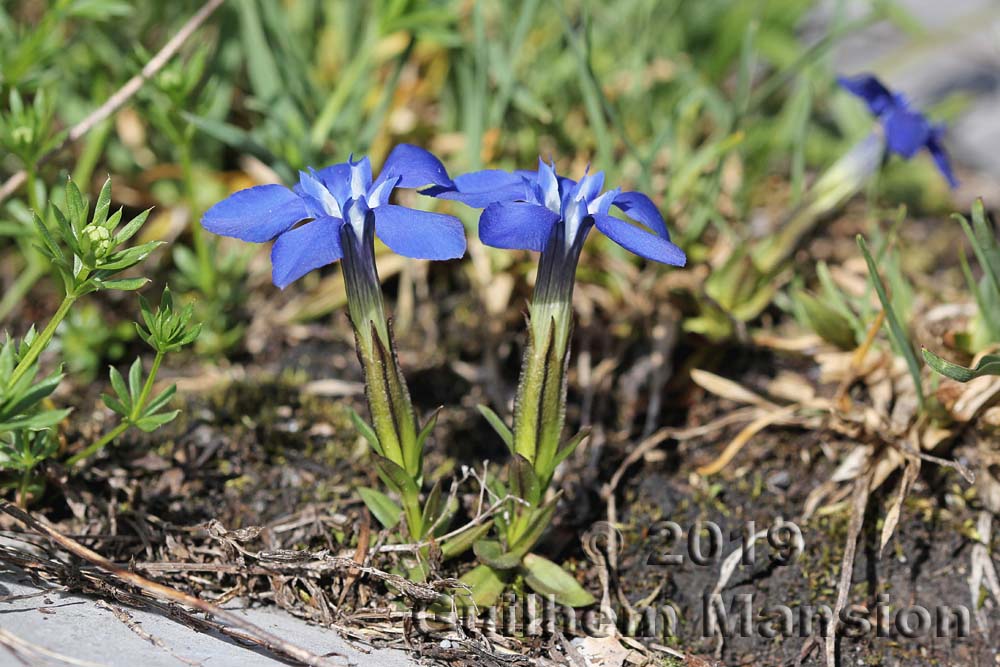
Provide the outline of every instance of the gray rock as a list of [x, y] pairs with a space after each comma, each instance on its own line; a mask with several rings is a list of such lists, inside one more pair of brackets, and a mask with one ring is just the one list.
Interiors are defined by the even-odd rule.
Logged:
[[[241, 645], [226, 637], [198, 632], [171, 618], [152, 612], [119, 605], [155, 643], [140, 635], [95, 599], [51, 590], [39, 596], [16, 600], [4, 600], [12, 596], [27, 595], [44, 591], [11, 572], [0, 572], [0, 666], [30, 665], [44, 667], [69, 664], [64, 659], [108, 667], [184, 667], [190, 665], [214, 666], [267, 667], [286, 664], [265, 653]], [[348, 642], [334, 630], [309, 624], [275, 608], [253, 608], [237, 611], [254, 624], [320, 656], [331, 655], [331, 663], [364, 667], [412, 667], [418, 664], [402, 651], [377, 649]], [[20, 658], [22, 662], [7, 648], [12, 636]], [[229, 604], [228, 609], [238, 610], [239, 604]]]

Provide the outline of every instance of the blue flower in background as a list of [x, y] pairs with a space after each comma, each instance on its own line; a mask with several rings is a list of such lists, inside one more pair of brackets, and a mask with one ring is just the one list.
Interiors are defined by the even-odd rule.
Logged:
[[871, 113], [878, 118], [884, 130], [888, 150], [910, 160], [920, 149], [927, 148], [939, 169], [953, 188], [958, 185], [942, 142], [945, 126], [932, 123], [921, 113], [912, 109], [907, 99], [900, 93], [892, 93], [874, 75], [863, 74], [853, 77], [838, 77], [838, 83], [844, 88], [865, 101]]
[[[662, 263], [683, 266], [686, 261], [685, 253], [671, 241], [663, 218], [654, 203], [644, 194], [616, 189], [601, 193], [604, 181], [603, 171], [586, 175], [578, 182], [556, 175], [553, 167], [539, 160], [539, 170], [507, 172], [498, 170], [479, 171], [457, 177], [452, 185], [437, 185], [421, 192], [435, 197], [460, 201], [476, 208], [484, 208], [479, 225], [480, 239], [487, 245], [499, 248], [545, 251], [554, 238], [565, 249], [580, 248], [591, 226], [595, 226], [619, 245], [640, 256]], [[643, 228], [608, 213], [614, 205]]]
[[272, 249], [273, 283], [282, 288], [309, 272], [344, 258], [344, 240], [360, 243], [368, 224], [373, 222], [376, 235], [394, 252], [411, 258], [441, 260], [462, 257], [466, 246], [463, 224], [453, 216], [416, 210], [387, 203], [394, 188], [414, 188], [427, 185], [450, 188], [454, 185], [440, 161], [427, 151], [409, 144], [399, 144], [389, 155], [378, 178], [373, 180], [369, 158], [336, 164], [317, 171], [300, 172], [300, 182], [291, 189], [278, 185], [262, 185], [239, 191], [210, 208], [202, 219], [202, 226], [210, 232], [253, 242], [275, 241]]

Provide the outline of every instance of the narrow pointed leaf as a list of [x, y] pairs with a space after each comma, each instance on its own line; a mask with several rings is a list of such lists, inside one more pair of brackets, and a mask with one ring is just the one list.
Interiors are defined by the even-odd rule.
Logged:
[[921, 382], [920, 367], [913, 348], [907, 335], [892, 306], [874, 260], [870, 253], [865, 239], [859, 234], [857, 238], [857, 242], [863, 254], [868, 267], [870, 278], [884, 310], [891, 334], [906, 362], [914, 382], [914, 386], [920, 406], [923, 407], [925, 401]]
[[505, 443], [512, 454], [514, 454], [514, 439], [512, 431], [496, 413], [489, 407], [483, 404], [478, 404], [477, 408]]
[[387, 496], [379, 491], [366, 487], [358, 487], [357, 490], [363, 501], [371, 513], [385, 529], [390, 530], [394, 529], [398, 524], [403, 514], [403, 510], [392, 500]]
[[348, 409], [351, 420], [360, 435], [362, 435], [376, 453], [380, 456], [385, 456], [378, 439], [376, 432], [354, 409], [349, 407]]
[[129, 395], [131, 404], [133, 408], [138, 408], [138, 402], [142, 387], [142, 365], [141, 358], [137, 357], [130, 368], [128, 380], [129, 384]]
[[112, 387], [126, 409], [126, 413], [131, 410], [132, 405], [130, 393], [120, 372], [112, 366], [109, 371], [109, 376]]
[[95, 212], [92, 220], [96, 224], [102, 224], [107, 221], [107, 218], [110, 207], [111, 197], [111, 181], [109, 177], [103, 185], [95, 206]]
[[174, 411], [152, 415], [148, 415], [141, 418], [134, 422], [134, 425], [144, 432], [152, 432], [161, 426], [174, 420], [180, 414], [180, 410], [174, 410]]
[[427, 528], [433, 525], [445, 508], [445, 502], [447, 499], [442, 496], [441, 485], [441, 481], [437, 480], [428, 495], [423, 507], [422, 516], [422, 524]]
[[389, 459], [382, 456], [376, 456], [378, 468], [381, 476], [389, 485], [394, 487], [402, 494], [408, 494], [414, 496], [419, 495], [419, 490], [415, 482], [403, 468]]
[[590, 435], [591, 429], [587, 428], [582, 430], [567, 442], [563, 446], [558, 452], [553, 462], [553, 469], [560, 464], [573, 453], [579, 444]]
[[427, 439], [433, 431], [437, 423], [440, 412], [442, 408], [438, 407], [434, 412], [421, 429], [417, 437], [417, 447], [421, 449], [423, 448]]
[[485, 523], [466, 530], [445, 541], [440, 545], [442, 556], [446, 559], [456, 557], [464, 553], [487, 534], [492, 527], [489, 523]]
[[510, 546], [510, 550], [522, 557], [532, 549], [547, 529], [550, 523], [555, 510], [557, 498], [553, 498], [545, 505], [534, 512], [532, 519], [528, 527], [518, 540]]
[[981, 376], [992, 375], [1000, 375], [1000, 355], [985, 355], [974, 368], [969, 368], [950, 362], [923, 348], [922, 354], [926, 362], [939, 373], [957, 381], [964, 383]]

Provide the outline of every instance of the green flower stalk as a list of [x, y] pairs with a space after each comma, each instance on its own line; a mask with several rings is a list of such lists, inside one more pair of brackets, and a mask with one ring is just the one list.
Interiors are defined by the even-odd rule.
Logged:
[[299, 184], [291, 190], [279, 185], [265, 185], [238, 192], [212, 207], [201, 222], [208, 231], [253, 242], [275, 241], [272, 249], [273, 281], [282, 288], [314, 269], [340, 260], [342, 265], [350, 317], [355, 333], [358, 355], [364, 374], [371, 426], [354, 413], [354, 423], [374, 451], [377, 472], [384, 484], [398, 495], [402, 506], [377, 489], [361, 488], [358, 492], [372, 513], [387, 529], [393, 529], [404, 517], [409, 539], [420, 541], [444, 530], [450, 510], [442, 500], [439, 486], [432, 489], [421, 504], [424, 444], [437, 419], [433, 416], [421, 430], [398, 361], [376, 266], [374, 243], [376, 234], [394, 251], [410, 258], [444, 260], [461, 257], [466, 247], [462, 223], [451, 216], [410, 209], [388, 203], [393, 188], [432, 184], [447, 185], [452, 183], [443, 166], [433, 155], [417, 147], [403, 144], [392, 150], [380, 175], [373, 180], [369, 158], [337, 164], [318, 171], [301, 172]]
[[583, 236], [567, 245], [564, 233], [554, 229], [546, 248], [541, 254], [534, 292], [529, 308], [529, 340], [525, 355], [515, 404], [514, 427], [514, 452], [532, 462], [542, 488], [547, 488], [553, 472], [565, 419], [566, 376], [569, 354], [569, 344], [573, 323], [572, 298], [575, 282], [575, 271], [583, 243]]
[[417, 420], [405, 379], [399, 366], [390, 324], [387, 318], [374, 256], [374, 216], [368, 214], [359, 239], [352, 225], [343, 225], [340, 230], [340, 243], [345, 252], [342, 261], [349, 314], [355, 333], [357, 355], [364, 371], [365, 391], [375, 437], [367, 439], [379, 458], [379, 472], [384, 482], [399, 493], [410, 534], [415, 540], [424, 537], [425, 529], [419, 497], [422, 475], [423, 438], [419, 438]]
[[[530, 552], [545, 532], [554, 513], [557, 496], [548, 492], [556, 469], [586, 436], [585, 432], [563, 442], [570, 338], [573, 324], [572, 298], [577, 266], [588, 232], [595, 227], [623, 248], [650, 260], [673, 265], [683, 265], [686, 259], [682, 250], [671, 242], [664, 220], [647, 195], [615, 189], [602, 193], [604, 173], [587, 174], [578, 182], [557, 176], [552, 166], [540, 161], [538, 171], [509, 173], [492, 170], [459, 176], [451, 188], [435, 187], [424, 193], [484, 208], [479, 227], [481, 241], [492, 247], [541, 251], [539, 267], [529, 311], [528, 340], [516, 396], [513, 430], [489, 409], [481, 408], [511, 450], [506, 489], [495, 483], [495, 492], [514, 496], [504, 512], [495, 519], [498, 539], [477, 541], [473, 549], [484, 564], [467, 573], [462, 580], [473, 590], [472, 601], [478, 605], [490, 605], [507, 584], [520, 580], [539, 593], [553, 595], [558, 602], [575, 606], [590, 604], [594, 599], [567, 573], [556, 564]], [[639, 225], [609, 214], [614, 205]]]

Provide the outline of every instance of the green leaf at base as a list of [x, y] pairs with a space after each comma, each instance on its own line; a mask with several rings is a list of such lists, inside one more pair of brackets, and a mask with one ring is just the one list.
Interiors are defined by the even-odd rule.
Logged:
[[494, 604], [503, 592], [506, 582], [500, 573], [486, 565], [479, 565], [462, 576], [459, 581], [469, 587], [470, 591], [459, 590], [455, 592], [454, 601], [456, 606], [460, 608], [474, 605], [479, 608], [489, 607]]
[[492, 540], [480, 540], [474, 543], [473, 548], [476, 557], [484, 563], [492, 568], [499, 570], [507, 570], [516, 568], [521, 564], [522, 554], [518, 553], [504, 551], [502, 546], [498, 541]]
[[974, 368], [968, 368], [948, 361], [938, 356], [926, 349], [922, 349], [922, 354], [926, 362], [939, 373], [959, 382], [965, 383], [975, 378], [987, 375], [1000, 375], [1000, 355], [985, 355]]
[[487, 522], [467, 529], [440, 544], [442, 555], [445, 559], [452, 558], [462, 554], [485, 536], [491, 528], [491, 524]]
[[359, 487], [357, 490], [363, 501], [377, 521], [387, 530], [391, 530], [398, 525], [404, 511], [392, 500], [389, 497], [377, 490], [365, 487]]
[[529, 553], [524, 558], [522, 567], [525, 583], [536, 592], [543, 595], [552, 595], [557, 603], [574, 607], [581, 607], [590, 605], [595, 602], [595, 598], [588, 592], [567, 572], [557, 564], [543, 557]]

